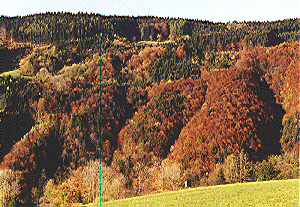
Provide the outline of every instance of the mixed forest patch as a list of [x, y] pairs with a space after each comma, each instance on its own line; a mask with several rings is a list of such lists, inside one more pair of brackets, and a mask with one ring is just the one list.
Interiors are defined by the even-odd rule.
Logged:
[[[148, 17], [130, 17], [102, 16], [98, 14], [45, 13], [19, 17], [0, 17], [1, 28], [7, 31], [7, 37], [0, 36], [0, 82], [1, 148], [0, 163], [1, 205], [39, 205], [64, 206], [80, 203], [98, 202], [100, 198], [105, 201], [185, 188], [185, 183], [192, 187], [249, 181], [299, 178], [299, 78], [299, 18], [272, 22], [246, 22], [216, 23], [205, 21]], [[102, 167], [101, 181], [102, 191], [100, 196], [100, 162]]]

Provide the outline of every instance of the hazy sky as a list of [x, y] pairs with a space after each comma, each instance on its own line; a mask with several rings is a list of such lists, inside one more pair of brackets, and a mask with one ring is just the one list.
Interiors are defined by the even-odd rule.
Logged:
[[63, 11], [75, 13], [79, 12], [98, 13], [105, 15], [152, 16], [165, 17], [179, 17], [192, 19], [207, 20], [216, 22], [241, 21], [269, 21], [280, 20], [290, 18], [300, 17], [300, 0], [215, 0], [131, 0], [0, 0], [0, 15], [15, 16], [22, 16], [37, 13], [43, 13], [49, 11]]

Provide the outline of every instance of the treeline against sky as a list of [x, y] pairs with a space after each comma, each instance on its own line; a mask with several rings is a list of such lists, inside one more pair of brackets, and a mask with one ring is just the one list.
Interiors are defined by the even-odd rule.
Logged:
[[[288, 42], [296, 41], [299, 37], [299, 19], [290, 19], [272, 22], [249, 22], [215, 23], [207, 21], [202, 21], [179, 19], [171, 19], [152, 17], [125, 17], [111, 16], [107, 17], [96, 14], [76, 13], [53, 13], [37, 14], [21, 17], [0, 17], [1, 26], [5, 25], [6, 30], [11, 33], [14, 39], [19, 42], [28, 42], [42, 44], [54, 44], [62, 51], [65, 61], [69, 58], [78, 63], [88, 55], [98, 52], [101, 48], [102, 52], [114, 52], [125, 49], [127, 45], [115, 45], [110, 41], [100, 41], [100, 39], [113, 39], [116, 35], [129, 41], [150, 40], [167, 40], [171, 34], [172, 37], [181, 37], [188, 34], [191, 38], [188, 45], [195, 50], [190, 51], [193, 55], [204, 56], [203, 51], [208, 51], [217, 49], [222, 50], [231, 50], [239, 47], [238, 43], [242, 41], [247, 34], [250, 38], [253, 45], [273, 46], [285, 41]], [[102, 33], [102, 38], [99, 37]]]

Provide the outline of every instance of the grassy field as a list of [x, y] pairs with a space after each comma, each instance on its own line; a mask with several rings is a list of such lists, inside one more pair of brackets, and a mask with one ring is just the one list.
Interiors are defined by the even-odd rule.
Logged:
[[[194, 188], [177, 191], [149, 195], [145, 196], [113, 201], [102, 203], [102, 207], [127, 207], [137, 206], [135, 207], [144, 206], [212, 206], [210, 207], [219, 206], [290, 206], [288, 207], [299, 206], [299, 185], [300, 180], [295, 180], [270, 181], [262, 182], [254, 182], [250, 183], [234, 184], [215, 186]], [[101, 205], [97, 204], [90, 204], [85, 206], [92, 207], [96, 207]]]
[[[6, 72], [0, 74], [0, 76], [9, 76], [9, 75], [15, 78], [16, 78], [21, 76], [20, 72], [20, 70], [18, 69], [15, 70]], [[32, 77], [26, 76], [22, 76], [24, 78], [32, 79]]]

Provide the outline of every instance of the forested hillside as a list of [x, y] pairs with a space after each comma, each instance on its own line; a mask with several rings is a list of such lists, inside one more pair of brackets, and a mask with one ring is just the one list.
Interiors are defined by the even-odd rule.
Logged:
[[206, 21], [149, 17], [123, 17], [81, 13], [46, 13], [19, 17], [0, 17], [0, 27], [7, 32], [0, 35], [0, 82], [1, 146], [0, 163], [1, 205], [41, 205], [66, 206], [75, 203], [97, 202], [100, 198], [100, 161], [101, 165], [101, 197], [103, 201], [184, 188], [186, 180], [189, 187], [261, 180], [299, 178], [299, 78], [299, 18], [272, 22], [241, 22], [215, 23]]

